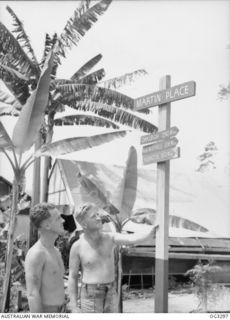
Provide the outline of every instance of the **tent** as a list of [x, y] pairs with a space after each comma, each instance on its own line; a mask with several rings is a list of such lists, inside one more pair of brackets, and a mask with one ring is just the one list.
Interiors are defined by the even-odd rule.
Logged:
[[[170, 208], [169, 231], [169, 274], [182, 274], [187, 270], [193, 267], [198, 260], [216, 260], [222, 266], [222, 270], [218, 277], [218, 281], [228, 282], [228, 277], [230, 266], [230, 238], [230, 223], [229, 206], [222, 186], [218, 186], [210, 177], [197, 173], [191, 176], [172, 172], [170, 182]], [[49, 186], [49, 201], [59, 204], [71, 204], [77, 208], [86, 202], [97, 200], [97, 204], [103, 208], [106, 197], [111, 204], [119, 190], [119, 186], [124, 170], [124, 166], [103, 164], [83, 161], [57, 159], [51, 172]], [[123, 275], [135, 275], [145, 274], [152, 275], [155, 271], [154, 259], [155, 255], [155, 241], [145, 242], [140, 246], [127, 248], [123, 260]], [[141, 211], [151, 213], [147, 218], [151, 217], [153, 224], [156, 217], [156, 171], [139, 168], [138, 173], [137, 191], [133, 211], [136, 212]], [[149, 228], [148, 224], [128, 222], [124, 229], [128, 232], [138, 231], [140, 229]]]
[[[210, 177], [200, 173], [195, 173], [191, 176], [181, 173], [177, 173], [171, 172], [170, 185], [170, 236], [202, 236], [214, 238], [230, 238], [230, 218], [228, 201], [224, 196], [223, 187], [217, 185]], [[104, 206], [102, 202], [105, 196], [112, 203], [117, 193], [119, 184], [122, 178], [124, 167], [116, 165], [108, 165], [90, 162], [58, 159], [55, 163], [50, 177], [49, 188], [49, 200], [57, 204], [62, 204], [69, 203], [77, 207], [87, 202], [98, 200], [98, 205]], [[156, 171], [142, 168], [138, 170], [138, 177], [137, 192], [133, 210], [139, 210], [145, 208], [154, 212], [156, 208]], [[136, 224], [130, 223], [128, 228], [132, 229], [144, 227]]]

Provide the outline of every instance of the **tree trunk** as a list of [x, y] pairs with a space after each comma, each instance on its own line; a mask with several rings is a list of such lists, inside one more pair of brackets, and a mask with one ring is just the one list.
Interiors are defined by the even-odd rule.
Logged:
[[[49, 173], [51, 165], [51, 157], [49, 157], [45, 156], [44, 159], [43, 175], [42, 184], [42, 188], [41, 199], [39, 199], [43, 202], [47, 202], [48, 198], [48, 193], [49, 177]], [[46, 136], [46, 140], [45, 142], [46, 144], [52, 142], [53, 134], [54, 118], [54, 114], [52, 113], [48, 115], [48, 128], [49, 128]]]
[[[33, 181], [32, 200], [32, 206], [40, 202], [40, 175], [41, 159], [39, 158], [37, 159], [36, 159], [33, 165]], [[29, 248], [37, 241], [38, 237], [37, 229], [35, 228], [31, 222], [30, 223], [30, 229], [28, 245]], [[38, 138], [35, 144], [35, 151], [39, 149], [41, 145], [41, 135], [39, 132]]]
[[118, 289], [118, 313], [123, 313], [123, 307], [122, 290], [122, 250], [123, 249], [119, 248], [118, 261], [118, 285], [117, 283]]
[[44, 162], [43, 173], [41, 193], [41, 202], [47, 202], [48, 200], [48, 194], [49, 176], [49, 172], [51, 164], [51, 157], [46, 157], [48, 156], [44, 157]]
[[19, 192], [19, 185], [18, 181], [14, 178], [13, 187], [13, 191], [12, 189], [13, 195], [12, 206], [11, 211], [9, 228], [7, 240], [6, 257], [6, 268], [4, 281], [3, 286], [3, 292], [1, 309], [1, 313], [4, 313], [6, 304], [8, 289], [8, 287], [10, 291], [9, 284], [10, 276], [11, 272], [11, 268], [13, 251], [14, 234], [16, 222], [17, 205]]

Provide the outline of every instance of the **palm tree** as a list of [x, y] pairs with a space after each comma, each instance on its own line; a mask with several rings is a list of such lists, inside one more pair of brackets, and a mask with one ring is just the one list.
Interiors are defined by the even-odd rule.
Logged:
[[[106, 74], [103, 68], [91, 73], [92, 68], [101, 60], [102, 55], [100, 54], [94, 57], [87, 62], [68, 79], [56, 79], [58, 66], [61, 62], [61, 58], [66, 57], [67, 52], [71, 49], [73, 45], [77, 45], [79, 41], [111, 4], [112, 0], [102, 0], [90, 7], [91, 1], [87, 0], [81, 2], [79, 6], [74, 12], [73, 17], [68, 20], [63, 31], [59, 36], [55, 34], [51, 37], [46, 33], [44, 52], [42, 59], [38, 62], [22, 23], [12, 9], [8, 5], [7, 9], [13, 18], [15, 27], [13, 31], [16, 35], [16, 39], [13, 34], [0, 22], [0, 47], [1, 51], [0, 60], [0, 77], [13, 95], [11, 97], [4, 92], [0, 92], [0, 114], [9, 114], [17, 115], [24, 104], [37, 84], [44, 62], [49, 51], [55, 46], [54, 66], [52, 72], [52, 78], [46, 112], [46, 121], [42, 126], [40, 137], [41, 143], [51, 143], [53, 135], [53, 128], [56, 123], [62, 124], [65, 123], [66, 119], [55, 122], [54, 118], [56, 113], [64, 110], [66, 106], [79, 110], [83, 114], [68, 119], [68, 123], [76, 124], [80, 125], [85, 122], [89, 122], [94, 126], [98, 125], [119, 127], [119, 124], [125, 124], [135, 128], [139, 128], [145, 132], [152, 132], [156, 131], [156, 127], [148, 121], [143, 119], [137, 112], [132, 112], [133, 106], [133, 99], [115, 91], [111, 88], [117, 88], [124, 83], [131, 80], [135, 77], [147, 73], [143, 70], [138, 70], [132, 73], [107, 81], [101, 81]], [[43, 191], [42, 199], [45, 200], [47, 194], [49, 163], [49, 158], [47, 157], [44, 164]], [[100, 121], [95, 121], [96, 119], [89, 111], [95, 113]], [[82, 121], [78, 121], [83, 118], [88, 120]]]

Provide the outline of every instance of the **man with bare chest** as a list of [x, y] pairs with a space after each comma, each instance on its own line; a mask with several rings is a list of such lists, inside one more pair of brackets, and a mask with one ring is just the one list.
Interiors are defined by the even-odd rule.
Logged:
[[[90, 203], [83, 206], [76, 216], [77, 221], [80, 223], [84, 231], [79, 240], [72, 245], [70, 253], [69, 270], [69, 281], [68, 285], [70, 301], [70, 307], [72, 312], [97, 313], [112, 313], [116, 312], [116, 303], [115, 274], [114, 251], [117, 245], [127, 245], [139, 243], [145, 240], [149, 237], [155, 237], [156, 225], [146, 234], [141, 233], [129, 234], [106, 232], [102, 231], [102, 221], [97, 207]], [[82, 274], [80, 293], [80, 307], [78, 304], [78, 273], [81, 268]]]
[[35, 313], [63, 312], [65, 299], [64, 286], [64, 267], [60, 252], [54, 245], [55, 241], [59, 235], [65, 234], [63, 223], [64, 221], [55, 205], [47, 203], [42, 203], [35, 206], [31, 209], [30, 216], [31, 221], [38, 229], [40, 236], [39, 240], [28, 250], [25, 262], [25, 267], [27, 294], [30, 312]]

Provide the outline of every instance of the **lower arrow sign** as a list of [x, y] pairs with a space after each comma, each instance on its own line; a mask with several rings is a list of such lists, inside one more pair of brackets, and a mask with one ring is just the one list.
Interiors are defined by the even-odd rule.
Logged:
[[172, 139], [168, 139], [162, 140], [158, 142], [144, 146], [143, 147], [142, 153], [151, 153], [151, 152], [164, 150], [170, 148], [172, 148], [176, 146], [178, 142], [178, 139], [174, 137]]
[[160, 162], [174, 159], [180, 157], [180, 149], [178, 146], [177, 148], [173, 148], [165, 149], [160, 151], [149, 153], [143, 153], [143, 164], [146, 165], [152, 163]]

